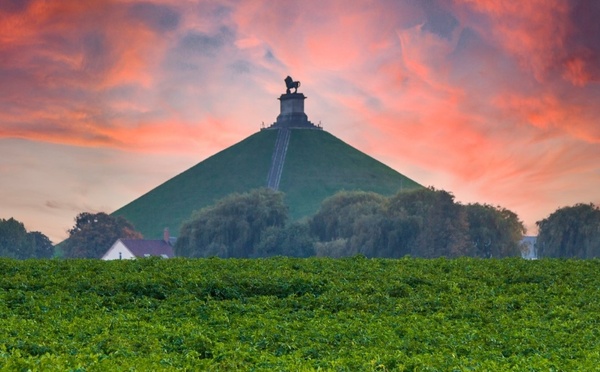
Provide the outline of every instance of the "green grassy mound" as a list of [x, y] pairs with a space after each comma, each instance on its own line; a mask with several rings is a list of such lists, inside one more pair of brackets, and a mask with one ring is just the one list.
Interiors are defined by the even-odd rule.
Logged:
[[392, 195], [403, 189], [410, 189], [422, 186], [382, 163], [361, 152], [325, 131], [305, 130], [293, 130], [291, 136], [280, 186], [280, 190], [286, 194], [286, 201], [290, 207], [290, 214], [292, 218], [296, 219], [316, 213], [323, 200], [341, 190], [352, 191], [358, 190], [375, 192], [387, 196]]
[[507, 371], [591, 371], [600, 364], [600, 334], [597, 327], [600, 302], [598, 295], [600, 261], [548, 260], [403, 259], [395, 260], [356, 257], [347, 259], [296, 259], [280, 258], [253, 260], [190, 259], [121, 261], [104, 262], [97, 260], [0, 260], [0, 370], [68, 370], [89, 371], [122, 370], [290, 370]]
[[[161, 238], [164, 227], [169, 227], [175, 237], [178, 233], [181, 225], [195, 210], [205, 207], [234, 192], [245, 192], [265, 186], [275, 143], [277, 131], [266, 130], [255, 134], [205, 160], [159, 186], [113, 213], [125, 217], [147, 238]], [[280, 190], [286, 193], [286, 204], [290, 207], [290, 218], [297, 219], [314, 214], [324, 199], [341, 190], [355, 190], [372, 191], [391, 196], [402, 188], [421, 187], [417, 183], [343, 142], [327, 132], [315, 130], [297, 130], [292, 130], [280, 186]]]
[[276, 136], [276, 131], [262, 131], [251, 136], [233, 146], [218, 153], [171, 179], [113, 213], [124, 217], [128, 220], [147, 238], [161, 238], [164, 227], [169, 227], [173, 235], [176, 236], [182, 223], [190, 217], [193, 211], [212, 204], [219, 199], [232, 193], [246, 191], [265, 186]]

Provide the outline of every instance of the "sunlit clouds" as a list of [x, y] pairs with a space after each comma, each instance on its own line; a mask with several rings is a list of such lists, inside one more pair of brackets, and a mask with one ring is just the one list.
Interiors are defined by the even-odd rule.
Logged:
[[314, 1], [292, 2], [254, 1], [31, 1], [0, 2], [0, 190], [3, 218], [13, 217], [24, 222], [28, 230], [40, 230], [55, 241], [63, 239], [76, 214], [83, 211], [112, 211], [182, 171], [275, 121], [279, 108], [276, 98], [284, 91], [283, 78], [288, 74], [301, 81], [309, 119], [343, 140], [423, 184], [453, 192], [459, 201], [497, 204], [513, 210], [531, 227], [558, 207], [580, 202], [600, 202], [600, 104], [600, 5], [594, 1], [551, 1], [505, 2], [466, 0], [444, 1]]

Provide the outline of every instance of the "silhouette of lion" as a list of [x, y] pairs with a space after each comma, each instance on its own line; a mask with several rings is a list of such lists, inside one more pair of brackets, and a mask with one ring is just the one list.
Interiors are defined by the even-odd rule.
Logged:
[[293, 81], [293, 79], [289, 76], [287, 76], [284, 80], [286, 84], [286, 94], [290, 94], [290, 89], [294, 88], [295, 89], [294, 93], [297, 93], [297, 90], [300, 86], [300, 81]]

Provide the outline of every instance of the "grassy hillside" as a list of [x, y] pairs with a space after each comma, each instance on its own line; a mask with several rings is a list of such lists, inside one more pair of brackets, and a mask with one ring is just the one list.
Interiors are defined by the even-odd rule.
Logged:
[[283, 371], [595, 371], [600, 363], [600, 335], [598, 331], [600, 264], [598, 260], [552, 260], [402, 259], [398, 260], [354, 258], [342, 259], [299, 259], [279, 258], [255, 260], [190, 259], [121, 261], [79, 260], [0, 260], [0, 370], [79, 371], [170, 370]]
[[178, 175], [116, 211], [112, 214], [123, 216], [134, 224], [136, 228], [147, 238], [161, 238], [164, 227], [170, 227], [173, 236], [177, 235], [182, 222], [189, 218], [193, 211], [209, 205], [229, 194], [236, 192], [244, 192], [248, 190], [265, 186], [276, 136], [276, 131], [261, 131], [230, 147], [216, 154]]
[[315, 130], [293, 130], [281, 179], [280, 188], [287, 196], [286, 200], [290, 208], [291, 217], [296, 218], [314, 214], [319, 208], [321, 201], [341, 190], [352, 191], [356, 190], [371, 191], [386, 195], [394, 194], [403, 188], [408, 189], [422, 186], [382, 163], [361, 152], [327, 132]]
[[[193, 211], [209, 205], [232, 192], [244, 192], [261, 187], [265, 188], [277, 131], [267, 130], [257, 133], [196, 165], [113, 213], [124, 216], [147, 238], [160, 238], [164, 227], [169, 227], [173, 235], [177, 235], [182, 222], [189, 218]], [[317, 210], [322, 200], [340, 190], [357, 190], [372, 191], [387, 195], [393, 194], [402, 188], [420, 187], [417, 183], [343, 142], [327, 132], [315, 130], [292, 130], [291, 136], [279, 190], [286, 192], [286, 202], [290, 208], [291, 217], [295, 219], [314, 214]]]

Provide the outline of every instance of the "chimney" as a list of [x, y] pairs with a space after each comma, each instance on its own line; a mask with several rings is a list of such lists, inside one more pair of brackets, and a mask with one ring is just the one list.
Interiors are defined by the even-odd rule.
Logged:
[[163, 240], [168, 244], [170, 244], [170, 237], [169, 228], [167, 227], [165, 227], [163, 233]]

